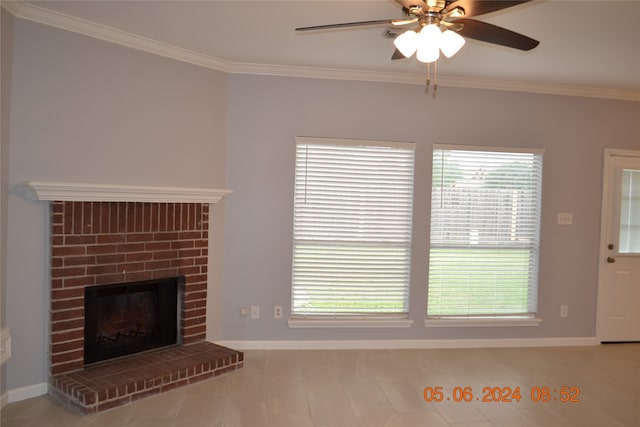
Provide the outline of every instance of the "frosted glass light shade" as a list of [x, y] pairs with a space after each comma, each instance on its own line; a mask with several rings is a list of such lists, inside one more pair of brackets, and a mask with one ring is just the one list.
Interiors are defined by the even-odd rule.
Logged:
[[394, 41], [394, 46], [407, 58], [411, 57], [415, 52], [417, 48], [418, 44], [418, 35], [414, 30], [409, 30], [399, 35]]
[[440, 40], [442, 53], [448, 58], [450, 58], [458, 52], [462, 47], [465, 43], [465, 39], [457, 33], [453, 31], [449, 30], [445, 30], [442, 34]]
[[434, 24], [430, 24], [423, 27], [418, 36], [418, 42], [417, 57], [418, 61], [426, 63], [434, 62], [438, 59], [442, 34], [438, 26]]

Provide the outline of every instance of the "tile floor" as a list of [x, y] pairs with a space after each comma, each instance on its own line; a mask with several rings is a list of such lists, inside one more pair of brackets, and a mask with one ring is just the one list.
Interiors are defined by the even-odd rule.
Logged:
[[[69, 412], [44, 396], [9, 404], [1, 411], [1, 427], [60, 426], [176, 427], [289, 426], [294, 427], [317, 426], [338, 427], [342, 426], [498, 427], [555, 427], [599, 427], [640, 426], [640, 344], [610, 344], [598, 346], [576, 347], [496, 349], [305, 351], [246, 351], [244, 368], [226, 375], [101, 413], [83, 417]], [[514, 388], [520, 386], [520, 402], [482, 402], [483, 387]], [[426, 403], [423, 394], [425, 387], [442, 387], [443, 401]], [[579, 392], [578, 403], [562, 403], [561, 386], [576, 387]], [[550, 387], [549, 402], [533, 402], [531, 387]], [[470, 402], [455, 402], [453, 397], [464, 397], [459, 387], [471, 387], [474, 395]]]

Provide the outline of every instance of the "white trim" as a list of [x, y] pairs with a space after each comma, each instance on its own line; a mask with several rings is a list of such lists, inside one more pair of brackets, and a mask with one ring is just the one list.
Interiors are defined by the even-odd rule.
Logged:
[[[240, 63], [227, 61], [198, 52], [178, 47], [90, 21], [57, 12], [19, 0], [2, 2], [1, 6], [18, 18], [32, 21], [146, 52], [215, 70], [235, 74], [240, 74], [346, 80], [424, 85], [424, 74], [418, 73], [379, 72], [360, 70], [266, 64]], [[629, 90], [610, 88], [485, 79], [462, 78], [443, 75], [438, 75], [438, 86], [520, 92], [635, 101], [640, 101], [640, 90]]]
[[423, 340], [229, 340], [216, 342], [216, 344], [240, 350], [356, 350], [379, 349], [440, 349], [463, 348], [497, 348], [520, 347], [553, 347], [576, 346], [591, 346], [598, 345], [599, 341], [594, 337], [561, 337], [559, 338], [523, 338], [501, 339], [445, 339]]
[[14, 1], [2, 2], [2, 6], [16, 17], [87, 36], [145, 52], [220, 71], [229, 73], [232, 63], [200, 53], [161, 42], [98, 23], [58, 12], [53, 11], [40, 6], [30, 4], [20, 1]]
[[611, 194], [614, 190], [611, 186], [613, 184], [611, 175], [614, 171], [614, 159], [636, 159], [640, 158], [640, 151], [635, 150], [606, 148], [604, 151], [602, 181], [601, 211], [599, 260], [596, 309], [596, 337], [599, 342], [607, 339], [602, 331], [605, 318], [602, 296], [606, 291], [606, 285], [605, 270], [606, 260], [610, 253], [607, 244], [610, 243], [611, 223], [613, 220], [610, 204]]
[[161, 203], [165, 202], [188, 203], [216, 203], [232, 192], [231, 190], [198, 188], [161, 187], [117, 185], [68, 183], [48, 182], [30, 182], [26, 184], [33, 193], [36, 200], [52, 201], [88, 201], [103, 202], [128, 201]]
[[501, 153], [505, 152], [512, 153], [527, 153], [539, 155], [544, 155], [546, 149], [542, 148], [507, 147], [479, 146], [469, 145], [449, 144], [435, 143], [431, 146], [433, 150], [446, 150], [467, 151], [490, 152], [496, 152]]
[[295, 136], [296, 144], [301, 145], [309, 144], [334, 146], [338, 145], [345, 146], [353, 146], [364, 147], [369, 146], [402, 148], [414, 150], [416, 149], [416, 142], [389, 141], [375, 140], [342, 139], [338, 138], [322, 137]]
[[409, 328], [414, 324], [413, 320], [405, 319], [288, 319], [287, 323], [290, 328]]
[[21, 387], [16, 389], [8, 390], [6, 394], [8, 395], [7, 402], [12, 403], [27, 399], [44, 395], [48, 393], [48, 383], [40, 383], [29, 386]]
[[444, 318], [440, 319], [428, 318], [424, 318], [424, 326], [429, 328], [448, 327], [496, 327], [539, 326], [542, 321], [540, 318], [478, 318], [456, 319]]

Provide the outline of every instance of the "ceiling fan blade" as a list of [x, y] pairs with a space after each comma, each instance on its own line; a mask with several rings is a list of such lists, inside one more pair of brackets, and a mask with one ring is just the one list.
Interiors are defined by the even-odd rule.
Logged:
[[539, 41], [533, 39], [507, 29], [490, 24], [472, 19], [461, 18], [453, 21], [464, 25], [458, 32], [462, 36], [477, 40], [499, 45], [526, 51], [530, 50], [539, 45]]
[[352, 22], [332, 24], [313, 26], [295, 28], [295, 31], [303, 32], [306, 31], [311, 31], [327, 29], [343, 28], [364, 26], [385, 25], [392, 25], [397, 26], [410, 24], [417, 21], [417, 19], [387, 19], [383, 20], [376, 20], [366, 21]]
[[531, 1], [532, 0], [504, 0], [506, 1], [498, 0], [457, 0], [447, 5], [441, 12], [444, 16], [459, 7], [465, 10], [464, 17], [472, 17], [508, 8]]
[[407, 58], [397, 49], [396, 48], [391, 58], [392, 60], [405, 59]]

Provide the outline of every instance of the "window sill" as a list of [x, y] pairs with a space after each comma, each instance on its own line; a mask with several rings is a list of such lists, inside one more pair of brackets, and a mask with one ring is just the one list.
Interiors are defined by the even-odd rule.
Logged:
[[469, 318], [447, 319], [434, 319], [428, 318], [424, 320], [424, 326], [427, 327], [509, 327], [532, 326], [539, 326], [542, 321], [540, 318], [521, 318], [514, 317], [510, 318]]
[[288, 326], [291, 328], [407, 328], [412, 326], [414, 320], [404, 319], [338, 319], [334, 318], [330, 319], [306, 319], [301, 318], [297, 319], [288, 319]]

